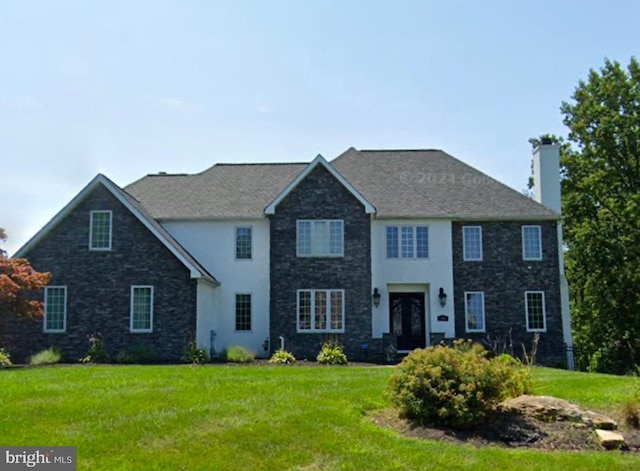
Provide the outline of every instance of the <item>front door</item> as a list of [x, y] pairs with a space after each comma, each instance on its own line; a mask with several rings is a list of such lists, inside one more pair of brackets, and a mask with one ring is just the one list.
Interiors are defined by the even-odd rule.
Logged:
[[425, 297], [424, 293], [389, 293], [390, 305], [390, 325], [392, 333], [396, 334], [397, 344], [397, 349], [400, 351], [426, 347], [425, 310]]

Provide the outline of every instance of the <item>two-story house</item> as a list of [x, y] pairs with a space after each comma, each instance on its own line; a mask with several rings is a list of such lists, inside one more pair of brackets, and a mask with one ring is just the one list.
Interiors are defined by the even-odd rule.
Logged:
[[309, 163], [259, 164], [218, 164], [199, 174], [150, 174], [122, 189], [102, 174], [95, 178], [14, 256], [28, 258], [36, 270], [52, 272], [52, 282], [44, 291], [45, 319], [12, 321], [8, 327], [6, 346], [18, 359], [52, 345], [60, 348], [69, 360], [82, 357], [87, 349], [87, 337], [99, 331], [112, 355], [137, 343], [153, 347], [165, 361], [177, 361], [190, 339], [211, 353], [233, 345], [244, 345], [264, 357], [282, 345], [300, 358], [314, 359], [325, 340], [339, 341], [351, 359], [380, 358], [390, 344], [402, 352], [429, 345], [446, 338], [510, 339], [517, 353], [540, 332], [539, 359], [550, 363], [564, 360], [565, 344], [571, 344], [567, 289], [563, 269], [558, 146], [543, 144], [534, 154], [536, 200], [528, 198], [440, 150], [358, 150], [351, 148], [329, 163], [321, 155]]

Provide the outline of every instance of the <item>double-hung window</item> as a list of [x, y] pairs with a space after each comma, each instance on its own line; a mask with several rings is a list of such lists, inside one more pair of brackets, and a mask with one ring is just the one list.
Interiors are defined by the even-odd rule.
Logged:
[[546, 320], [545, 297], [543, 291], [526, 291], [525, 294], [526, 316], [526, 325], [527, 331], [533, 332], [538, 331], [546, 331]]
[[89, 250], [111, 250], [112, 230], [112, 211], [91, 211], [90, 216], [90, 231]]
[[67, 299], [67, 291], [66, 286], [46, 286], [45, 291], [44, 322], [44, 332], [66, 332]]
[[387, 226], [386, 231], [386, 240], [387, 258], [421, 259], [425, 259], [429, 258], [429, 235], [428, 226]]
[[478, 291], [474, 291], [472, 292], [465, 292], [465, 307], [466, 329], [467, 332], [485, 332], [485, 315], [484, 292]]
[[147, 286], [135, 285], [131, 287], [130, 325], [131, 332], [140, 333], [147, 333], [152, 332], [153, 322], [153, 286]]
[[306, 256], [313, 257], [339, 257], [344, 255], [344, 224], [342, 220], [297, 220], [297, 256], [302, 257]]
[[252, 226], [244, 226], [242, 227], [235, 227], [235, 258], [238, 260], [250, 260], [252, 257]]
[[463, 259], [466, 261], [481, 261], [483, 257], [482, 244], [482, 226], [463, 226]]
[[308, 290], [298, 290], [297, 295], [297, 328], [298, 332], [344, 332], [344, 290], [319, 290], [312, 289]]
[[541, 227], [537, 225], [526, 225], [522, 227], [522, 242], [523, 260], [542, 260], [541, 233]]

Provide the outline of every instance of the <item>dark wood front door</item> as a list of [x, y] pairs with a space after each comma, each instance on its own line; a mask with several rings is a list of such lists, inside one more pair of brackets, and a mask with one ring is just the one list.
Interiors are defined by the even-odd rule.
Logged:
[[398, 350], [412, 350], [416, 348], [424, 348], [426, 344], [425, 313], [425, 298], [424, 293], [390, 293], [390, 331], [396, 335]]

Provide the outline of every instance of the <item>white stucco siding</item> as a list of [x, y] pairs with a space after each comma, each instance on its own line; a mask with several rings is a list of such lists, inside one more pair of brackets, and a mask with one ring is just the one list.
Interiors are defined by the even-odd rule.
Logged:
[[[419, 219], [373, 219], [372, 224], [372, 290], [377, 286], [381, 295], [380, 306], [372, 308], [372, 333], [374, 338], [381, 338], [382, 334], [389, 331], [389, 292], [425, 292], [427, 341], [430, 333], [444, 333], [446, 337], [453, 337], [455, 333], [453, 294], [453, 273], [452, 230], [450, 221]], [[425, 226], [429, 226], [429, 259], [419, 259], [387, 258], [386, 231], [387, 226]], [[439, 287], [442, 287], [447, 295], [446, 305], [441, 307], [438, 297]], [[446, 315], [448, 321], [438, 321], [437, 316]]]
[[[215, 329], [216, 335], [214, 345], [217, 353], [231, 345], [240, 345], [250, 348], [259, 355], [265, 354], [262, 345], [269, 332], [269, 221], [265, 219], [237, 220], [218, 221], [167, 221], [162, 224], [222, 285], [215, 288], [199, 287], [198, 303], [197, 339], [199, 346], [210, 352], [210, 331]], [[251, 294], [252, 308], [251, 331], [235, 331], [235, 296], [242, 293]], [[235, 260], [235, 229], [239, 226], [252, 226], [252, 260]]]

